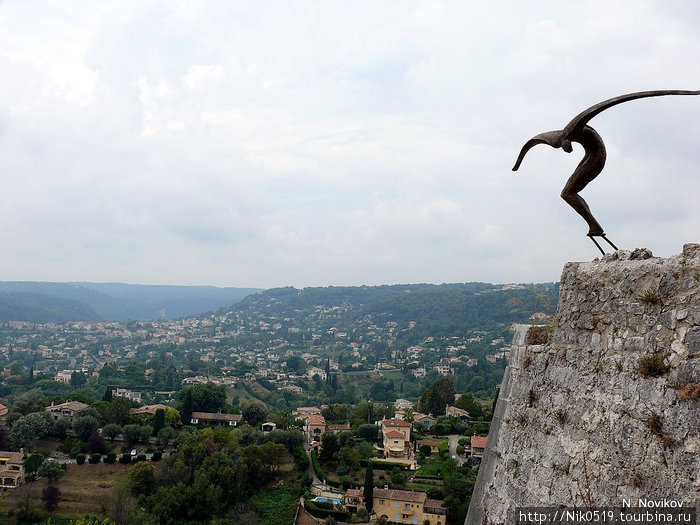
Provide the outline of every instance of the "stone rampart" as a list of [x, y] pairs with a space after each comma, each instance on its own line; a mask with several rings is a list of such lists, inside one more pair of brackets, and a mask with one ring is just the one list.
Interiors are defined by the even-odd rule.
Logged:
[[546, 344], [539, 344], [541, 333], [536, 338], [530, 330], [521, 328], [514, 342], [486, 452], [465, 524], [471, 525], [516, 523], [515, 510], [517, 506], [594, 506], [621, 507], [623, 499], [637, 502], [639, 498], [682, 500], [687, 506], [700, 501], [700, 244], [685, 245], [682, 254], [665, 259], [652, 257], [648, 250], [619, 251], [598, 261], [566, 264], [561, 277], [560, 303]]

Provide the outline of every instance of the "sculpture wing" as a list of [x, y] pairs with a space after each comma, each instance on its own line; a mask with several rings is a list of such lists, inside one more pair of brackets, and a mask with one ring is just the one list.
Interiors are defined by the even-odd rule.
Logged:
[[700, 95], [700, 91], [684, 90], [657, 90], [651, 91], [635, 92], [615, 97], [601, 102], [585, 110], [572, 119], [563, 130], [565, 136], [569, 136], [573, 131], [582, 129], [591, 119], [606, 109], [625, 102], [642, 98], [663, 96], [670, 95]]
[[523, 159], [527, 152], [533, 147], [539, 144], [546, 144], [555, 148], [560, 147], [560, 140], [562, 136], [562, 131], [550, 131], [538, 135], [527, 141], [522, 148], [515, 164], [512, 170], [517, 172]]

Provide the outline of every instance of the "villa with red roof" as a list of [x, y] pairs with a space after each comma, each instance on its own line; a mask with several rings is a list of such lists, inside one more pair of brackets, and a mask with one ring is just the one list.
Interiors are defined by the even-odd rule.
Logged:
[[321, 436], [326, 432], [326, 424], [324, 416], [320, 414], [310, 414], [304, 418], [304, 425], [303, 429], [307, 439], [310, 441], [320, 441]]
[[384, 457], [399, 458], [409, 459], [411, 454], [410, 434], [411, 428], [411, 424], [403, 420], [394, 418], [394, 419], [381, 420], [382, 441], [384, 453]]

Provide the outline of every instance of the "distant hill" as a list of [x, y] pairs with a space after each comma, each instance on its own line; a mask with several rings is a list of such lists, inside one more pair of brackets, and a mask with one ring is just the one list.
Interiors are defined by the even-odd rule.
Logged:
[[[324, 328], [342, 326], [347, 330], [350, 323], [369, 316], [377, 323], [395, 322], [405, 324], [411, 321], [420, 321], [414, 329], [396, 334], [397, 339], [410, 345], [429, 336], [451, 336], [463, 334], [474, 328], [517, 322], [526, 322], [534, 312], [554, 313], [558, 301], [559, 283], [553, 283], [507, 286], [482, 283], [437, 284], [421, 284], [348, 287], [324, 287], [297, 289], [292, 287], [271, 289], [250, 295], [232, 307], [231, 311], [250, 316], [274, 316], [278, 318], [289, 318], [299, 321], [312, 318]], [[333, 314], [321, 316], [316, 314], [317, 307], [333, 310]]]
[[46, 322], [87, 321], [117, 321], [170, 319], [193, 316], [235, 304], [249, 294], [260, 292], [261, 289], [245, 288], [197, 286], [139, 285], [117, 283], [64, 283], [17, 281], [0, 282], [0, 322], [13, 321]]

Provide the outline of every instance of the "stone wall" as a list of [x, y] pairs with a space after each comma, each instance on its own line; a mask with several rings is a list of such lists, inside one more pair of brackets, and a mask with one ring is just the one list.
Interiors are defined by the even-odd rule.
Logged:
[[530, 331], [521, 326], [513, 345], [484, 459], [466, 521], [470, 525], [513, 523], [516, 506], [621, 506], [624, 498], [676, 499], [692, 505], [700, 500], [700, 244], [685, 245], [682, 254], [667, 259], [653, 258], [648, 250], [620, 251], [589, 263], [567, 263], [562, 273], [559, 305], [547, 344], [531, 345]]

